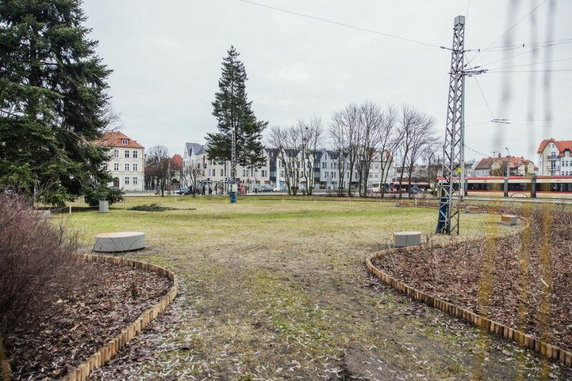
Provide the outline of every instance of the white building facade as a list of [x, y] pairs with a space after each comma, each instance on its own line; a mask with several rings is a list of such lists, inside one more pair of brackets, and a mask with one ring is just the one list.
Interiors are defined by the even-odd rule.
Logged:
[[[206, 145], [195, 143], [186, 143], [183, 156], [183, 162], [184, 168], [196, 168], [196, 184], [189, 185], [212, 187], [217, 192], [229, 182], [231, 175], [231, 166], [230, 161], [219, 161], [207, 158]], [[246, 186], [249, 190], [253, 190], [262, 186], [270, 186], [270, 162], [267, 150], [265, 150], [265, 162], [258, 166], [250, 167], [238, 165], [236, 176], [242, 185]], [[188, 172], [188, 169], [183, 172]]]
[[572, 157], [571, 153], [572, 149], [572, 140], [564, 141], [558, 141], [551, 138], [542, 141], [537, 151], [538, 155], [538, 174], [541, 176], [572, 176]]
[[105, 132], [103, 136], [96, 144], [109, 148], [108, 154], [109, 160], [103, 167], [110, 171], [113, 180], [108, 186], [113, 186], [126, 191], [144, 191], [144, 147], [126, 135], [118, 131]]

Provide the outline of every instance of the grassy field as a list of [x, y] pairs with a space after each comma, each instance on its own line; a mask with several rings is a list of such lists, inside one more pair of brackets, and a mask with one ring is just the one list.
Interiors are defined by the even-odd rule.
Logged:
[[[424, 233], [424, 241], [435, 242], [451, 238], [432, 235], [437, 217], [436, 209], [397, 208], [390, 202], [258, 200], [254, 198], [241, 198], [237, 204], [229, 204], [225, 198], [168, 197], [164, 198], [133, 197], [116, 206], [107, 215], [89, 211], [59, 216], [72, 228], [77, 230], [86, 250], [91, 250], [94, 235], [101, 232], [132, 230], [145, 232], [148, 248], [129, 255], [167, 267], [178, 274], [182, 282], [182, 291], [173, 306], [111, 364], [95, 374], [103, 380], [113, 377], [154, 378], [220, 377], [224, 379], [321, 378], [447, 378], [452, 379], [476, 377], [499, 379], [536, 377], [545, 370], [534, 356], [510, 344], [488, 336], [483, 340], [478, 331], [444, 314], [414, 302], [381, 284], [367, 273], [364, 264], [366, 255], [386, 247], [394, 230], [417, 230]], [[462, 214], [462, 238], [481, 234], [499, 218]], [[132, 206], [156, 202], [177, 209], [160, 212], [129, 211]], [[548, 369], [558, 375], [559, 369], [551, 365]]]

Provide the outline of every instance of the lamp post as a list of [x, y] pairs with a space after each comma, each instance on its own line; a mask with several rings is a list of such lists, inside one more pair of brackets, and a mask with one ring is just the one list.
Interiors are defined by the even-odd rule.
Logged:
[[508, 197], [509, 185], [508, 180], [509, 182], [510, 168], [510, 152], [507, 146], [505, 149], [507, 152], [506, 177], [504, 183], [504, 197]]

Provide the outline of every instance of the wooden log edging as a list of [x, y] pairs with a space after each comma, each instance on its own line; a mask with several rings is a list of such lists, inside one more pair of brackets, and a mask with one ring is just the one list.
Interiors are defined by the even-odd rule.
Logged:
[[11, 369], [9, 361], [3, 344], [3, 340], [1, 336], [0, 337], [0, 380], [5, 381], [9, 381], [11, 378]]
[[102, 347], [93, 354], [85, 361], [78, 366], [62, 379], [64, 381], [83, 381], [87, 379], [93, 370], [100, 368], [105, 364], [131, 340], [139, 333], [154, 319], [166, 309], [176, 297], [178, 290], [178, 280], [175, 274], [168, 270], [160, 266], [155, 265], [121, 257], [90, 254], [80, 254], [81, 258], [87, 261], [108, 263], [133, 267], [156, 273], [166, 277], [173, 282], [169, 291], [162, 297], [160, 301], [145, 311], [133, 322], [119, 334], [112, 338]]
[[414, 288], [405, 283], [400, 281], [374, 266], [372, 262], [375, 259], [399, 252], [409, 252], [422, 249], [445, 248], [451, 246], [451, 244], [434, 244], [421, 247], [395, 248], [385, 250], [372, 254], [366, 258], [366, 264], [369, 271], [380, 280], [413, 299], [424, 303], [431, 307], [437, 308], [455, 317], [460, 318], [477, 327], [515, 342], [520, 346], [530, 349], [548, 359], [558, 361], [568, 366], [572, 366], [572, 352], [551, 344], [545, 342], [521, 331], [491, 320], [484, 316], [475, 313], [467, 309], [428, 294], [420, 290]]

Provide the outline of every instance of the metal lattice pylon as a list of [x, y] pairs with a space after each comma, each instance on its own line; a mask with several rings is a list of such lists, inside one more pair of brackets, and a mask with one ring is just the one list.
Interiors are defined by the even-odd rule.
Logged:
[[436, 232], [448, 234], [452, 232], [459, 233], [460, 204], [463, 187], [464, 155], [463, 151], [464, 143], [464, 52], [465, 16], [457, 16], [454, 20], [454, 28], [449, 87], [445, 138], [443, 148], [442, 180], [440, 190], [440, 200], [438, 220]]

